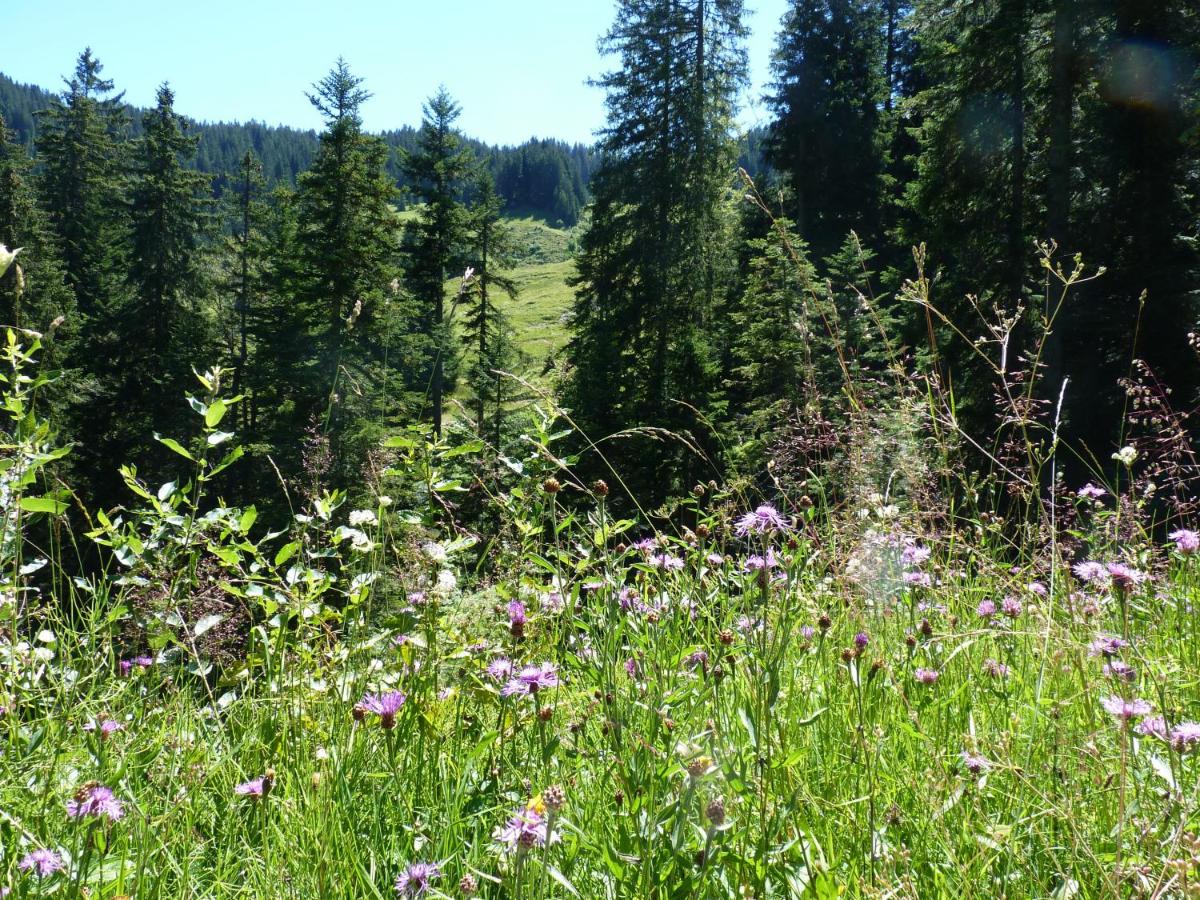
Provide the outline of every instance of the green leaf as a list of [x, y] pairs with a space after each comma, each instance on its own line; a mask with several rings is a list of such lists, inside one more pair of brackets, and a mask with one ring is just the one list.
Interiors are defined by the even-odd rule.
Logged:
[[234, 432], [217, 431], [207, 435], [207, 442], [209, 446], [217, 446], [229, 440], [234, 437]]
[[20, 508], [26, 512], [37, 513], [47, 513], [53, 515], [61, 515], [67, 510], [67, 503], [48, 496], [41, 497], [21, 497], [20, 502]]
[[192, 454], [177, 441], [170, 438], [165, 438], [155, 433], [155, 439], [170, 449], [187, 459], [194, 462], [195, 460]]
[[224, 401], [220, 399], [216, 399], [207, 409], [205, 413], [205, 420], [207, 427], [214, 428], [220, 423], [227, 411], [227, 406]]
[[193, 629], [193, 637], [199, 637], [218, 624], [223, 620], [224, 616], [213, 614], [201, 618], [196, 624]]
[[274, 565], [279, 566], [285, 563], [294, 556], [301, 546], [299, 542], [292, 542], [281, 547], [274, 557]]

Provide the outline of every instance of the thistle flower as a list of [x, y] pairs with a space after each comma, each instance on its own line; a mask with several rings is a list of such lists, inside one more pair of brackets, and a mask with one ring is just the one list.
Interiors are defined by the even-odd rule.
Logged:
[[746, 513], [735, 524], [734, 528], [737, 535], [744, 537], [752, 533], [761, 534], [787, 530], [789, 526], [787, 520], [782, 517], [772, 505], [764, 504], [757, 507], [755, 511]]
[[443, 876], [443, 873], [438, 863], [418, 863], [409, 864], [407, 869], [398, 876], [395, 883], [395, 890], [400, 896], [413, 897], [421, 896], [430, 890], [431, 882]]
[[528, 695], [534, 694], [541, 690], [556, 687], [561, 683], [557, 671], [557, 666], [549, 662], [538, 665], [525, 666], [515, 677], [511, 678], [501, 691], [501, 696], [506, 697], [519, 694]]
[[48, 849], [35, 849], [24, 856], [17, 865], [22, 872], [33, 872], [40, 878], [44, 878], [56, 872], [64, 870], [65, 866], [63, 860], [60, 855]]
[[983, 599], [977, 606], [976, 612], [979, 617], [986, 619], [992, 618], [997, 613], [997, 605], [992, 599]]
[[123, 805], [110, 788], [95, 782], [89, 782], [81, 787], [71, 800], [67, 801], [66, 808], [69, 817], [78, 819], [87, 817], [98, 818], [104, 817], [114, 822], [122, 818], [124, 813]]
[[1200, 549], [1200, 533], [1187, 529], [1179, 529], [1168, 534], [1169, 539], [1175, 542], [1177, 552], [1183, 555], [1191, 555]]
[[1118, 696], [1109, 696], [1102, 699], [1102, 705], [1107, 712], [1121, 720], [1127, 722], [1134, 718], [1148, 715], [1152, 709], [1150, 703], [1142, 699], [1126, 700]]
[[379, 717], [381, 727], [389, 730], [395, 727], [396, 716], [406, 701], [406, 695], [395, 690], [381, 695], [367, 694], [356, 704], [355, 711], [374, 714]]

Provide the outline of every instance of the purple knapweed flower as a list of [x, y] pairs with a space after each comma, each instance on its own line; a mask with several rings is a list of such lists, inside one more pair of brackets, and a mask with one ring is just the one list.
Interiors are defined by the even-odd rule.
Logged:
[[703, 650], [697, 650], [688, 656], [684, 661], [688, 668], [693, 669], [699, 668], [706, 672], [708, 667], [709, 657], [707, 653]]
[[854, 637], [853, 641], [856, 647], [860, 650], [865, 649], [869, 644], [870, 640], [869, 636], [866, 632], [860, 631]]
[[498, 843], [505, 844], [511, 850], [524, 849], [545, 846], [549, 839], [548, 827], [545, 817], [533, 803], [516, 812], [504, 826], [496, 829], [493, 836]]
[[724, 558], [720, 553], [712, 552], [706, 556], [706, 562], [713, 567], [720, 567], [724, 562]]
[[649, 564], [653, 567], [669, 571], [676, 571], [684, 569], [684, 562], [682, 558], [666, 552], [652, 554], [648, 560]]
[[513, 670], [513, 664], [508, 658], [498, 658], [489, 663], [487, 670], [488, 675], [498, 682], [506, 680], [511, 677]]
[[752, 533], [761, 534], [787, 530], [789, 526], [788, 521], [782, 517], [774, 507], [768, 504], [764, 504], [757, 507], [753, 512], [749, 512], [742, 516], [735, 524], [735, 532], [740, 536], [746, 536]]
[[1103, 668], [1103, 672], [1106, 676], [1121, 680], [1132, 681], [1136, 679], [1136, 670], [1130, 665], [1120, 660], [1114, 659], [1105, 664]]
[[1119, 636], [1101, 635], [1094, 639], [1089, 646], [1089, 655], [1110, 658], [1116, 655], [1123, 649], [1129, 646], [1129, 642]]
[[1108, 570], [1102, 563], [1095, 561], [1082, 561], [1072, 566], [1072, 570], [1077, 577], [1082, 581], [1089, 583], [1104, 580], [1108, 577]]
[[903, 577], [904, 584], [910, 587], [915, 587], [928, 588], [932, 586], [932, 578], [928, 573], [917, 571], [904, 572]]
[[1102, 497], [1107, 493], [1104, 489], [1090, 483], [1080, 488], [1077, 492], [1077, 496], [1082, 499], [1098, 499]]
[[1178, 753], [1187, 753], [1200, 743], [1200, 723], [1190, 722], [1184, 722], [1175, 726], [1168, 735], [1168, 742]]
[[977, 606], [976, 612], [979, 617], [986, 619], [992, 618], [997, 612], [997, 605], [992, 599], [983, 599]]
[[373, 714], [379, 717], [381, 727], [385, 729], [395, 728], [396, 716], [406, 701], [406, 695], [397, 691], [392, 691], [381, 695], [367, 694], [355, 705], [355, 712], [360, 716], [367, 713]]
[[1126, 700], [1118, 696], [1109, 696], [1102, 699], [1102, 705], [1107, 712], [1121, 720], [1127, 722], [1133, 718], [1145, 716], [1151, 712], [1152, 708], [1150, 703], [1142, 699]]
[[930, 686], [936, 683], [940, 679], [940, 674], [937, 670], [926, 668], [917, 668], [914, 673], [915, 680], [924, 685]]
[[1138, 570], [1123, 563], [1108, 563], [1107, 571], [1114, 585], [1124, 591], [1129, 591], [1145, 581], [1149, 580], [1150, 576]]
[[234, 789], [235, 794], [252, 798], [256, 800], [265, 797], [269, 792], [268, 780], [265, 776], [255, 778], [237, 785]]
[[106, 718], [99, 720], [91, 720], [83, 725], [83, 730], [90, 732], [95, 731], [99, 733], [102, 740], [107, 739], [113, 733], [124, 730], [124, 725], [118, 721]]
[[430, 890], [432, 881], [443, 876], [443, 872], [437, 863], [413, 863], [396, 878], [395, 889], [400, 896], [414, 897], [421, 896]]
[[515, 677], [511, 678], [501, 691], [501, 696], [506, 697], [519, 694], [526, 695], [534, 694], [541, 690], [552, 688], [559, 685], [560, 681], [555, 664], [548, 662], [538, 665], [526, 666], [519, 671]]
[[633, 548], [644, 553], [649, 553], [657, 548], [657, 539], [651, 536], [640, 539], [633, 544]]
[[981, 755], [964, 750], [959, 754], [966, 769], [973, 775], [979, 775], [991, 766], [991, 762]]
[[1185, 529], [1179, 529], [1168, 534], [1169, 539], [1175, 542], [1177, 552], [1184, 555], [1191, 555], [1200, 549], [1200, 533], [1193, 530]]
[[919, 545], [906, 545], [901, 554], [901, 561], [906, 566], [913, 567], [917, 567], [923, 564], [929, 560], [931, 556], [931, 548]]
[[1013, 619], [1019, 618], [1023, 611], [1023, 607], [1020, 601], [1013, 597], [1005, 597], [1002, 601], [1001, 610], [1006, 617]]
[[1150, 716], [1139, 722], [1133, 729], [1138, 733], [1146, 736], [1155, 737], [1162, 740], [1167, 740], [1169, 730], [1165, 718], [1161, 716]]
[[45, 878], [65, 868], [64, 862], [60, 855], [48, 849], [35, 849], [24, 856], [17, 865], [22, 872], [33, 872], [40, 878]]
[[1038, 581], [1033, 581], [1026, 585], [1027, 590], [1039, 597], [1044, 597], [1048, 596], [1048, 590], [1044, 584]]
[[987, 658], [984, 662], [982, 666], [984, 672], [989, 676], [995, 678], [1007, 678], [1010, 670], [1008, 666], [991, 658]]
[[765, 556], [757, 554], [753, 554], [747, 557], [743, 563], [745, 571], [761, 571], [765, 569], [775, 569], [779, 564], [772, 548], [768, 548]]
[[88, 817], [99, 818], [103, 817], [115, 821], [121, 819], [124, 813], [123, 805], [110, 788], [96, 783], [88, 783], [81, 787], [66, 805], [67, 812], [70, 817], [79, 819]]
[[639, 665], [636, 659], [631, 657], [625, 661], [624, 666], [626, 672], [629, 678], [634, 679], [638, 678], [639, 669]]

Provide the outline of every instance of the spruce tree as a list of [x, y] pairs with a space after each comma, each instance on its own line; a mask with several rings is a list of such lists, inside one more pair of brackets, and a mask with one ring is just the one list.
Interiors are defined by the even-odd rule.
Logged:
[[79, 56], [73, 77], [66, 81], [66, 89], [41, 113], [36, 148], [43, 170], [40, 198], [61, 245], [68, 283], [73, 288], [81, 314], [92, 321], [92, 330], [112, 328], [110, 318], [123, 303], [128, 234], [124, 209], [126, 170], [126, 136], [128, 125], [122, 94], [113, 94], [113, 82], [102, 78], [102, 64], [87, 49]]
[[[715, 316], [727, 299], [733, 268], [727, 200], [733, 182], [736, 147], [731, 130], [735, 99], [746, 77], [741, 3], [730, 0], [625, 0], [619, 4], [616, 24], [601, 41], [601, 50], [619, 56], [620, 66], [596, 82], [606, 90], [607, 124], [600, 136], [600, 168], [594, 177], [592, 219], [580, 249], [571, 355], [575, 370], [567, 389], [568, 404], [594, 440], [635, 426], [655, 426], [674, 432], [693, 446], [703, 440], [704, 418], [718, 407], [717, 353], [711, 341]], [[662, 499], [698, 470], [695, 455], [673, 440], [636, 444], [638, 467], [634, 487], [649, 499]], [[608, 445], [615, 454], [634, 447], [627, 442]]]
[[32, 164], [25, 149], [14, 141], [13, 135], [0, 118], [0, 242], [11, 249], [24, 248], [24, 254], [19, 260], [23, 284], [18, 295], [18, 271], [15, 266], [0, 278], [0, 319], [5, 324], [54, 334], [54, 341], [48, 341], [44, 358], [60, 366], [69, 361], [71, 346], [78, 334], [80, 322], [76, 321], [74, 295], [66, 281], [57, 243], [44, 211], [37, 205], [32, 178]]
[[872, 240], [881, 233], [883, 222], [883, 178], [887, 165], [888, 139], [883, 130], [885, 109], [890, 109], [898, 69], [896, 13], [876, 0], [793, 0], [783, 20], [772, 59], [773, 84], [767, 101], [775, 115], [767, 144], [767, 160], [787, 176], [791, 190], [790, 209], [798, 231], [819, 258], [833, 252], [852, 229]]
[[300, 177], [297, 201], [297, 281], [287, 334], [303, 327], [308, 331], [306, 360], [287, 376], [296, 382], [287, 389], [294, 399], [288, 408], [297, 434], [314, 423], [324, 429], [344, 481], [357, 476], [359, 465], [382, 432], [383, 420], [405, 406], [389, 355], [400, 315], [391, 286], [397, 277], [397, 221], [393, 205], [397, 189], [385, 170], [389, 151], [383, 141], [362, 131], [361, 106], [371, 95], [341, 58], [327, 76], [315, 85], [309, 100], [326, 120], [313, 166]]
[[443, 86], [424, 106], [423, 124], [414, 151], [403, 154], [402, 169], [412, 185], [413, 194], [423, 205], [415, 223], [411, 225], [406, 238], [406, 286], [421, 306], [431, 342], [429, 379], [431, 415], [435, 434], [442, 432], [444, 398], [452, 384], [455, 367], [455, 354], [449, 338], [450, 327], [445, 308], [446, 280], [455, 274], [454, 268], [462, 258], [470, 224], [468, 210], [461, 199], [475, 166], [474, 156], [453, 124], [462, 111]]
[[475, 274], [464, 286], [464, 293], [459, 302], [464, 309], [461, 332], [464, 345], [472, 353], [467, 373], [479, 433], [495, 441], [498, 447], [505, 413], [505, 399], [512, 389], [497, 372], [512, 370], [519, 354], [512, 340], [512, 329], [507, 316], [497, 302], [500, 295], [512, 300], [518, 295], [515, 283], [503, 272], [512, 266], [513, 245], [511, 233], [501, 217], [502, 201], [496, 193], [492, 176], [485, 170], [477, 175], [470, 224], [471, 257], [475, 262]]

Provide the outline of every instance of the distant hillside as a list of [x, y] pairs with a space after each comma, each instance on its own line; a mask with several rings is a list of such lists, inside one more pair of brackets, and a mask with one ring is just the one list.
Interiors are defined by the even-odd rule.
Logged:
[[[532, 138], [519, 146], [494, 146], [472, 138], [467, 141], [481, 159], [485, 160], [496, 180], [498, 192], [513, 213], [534, 216], [552, 225], [568, 228], [577, 222], [588, 199], [588, 183], [596, 161], [591, 147], [549, 139]], [[291, 183], [310, 165], [318, 145], [315, 131], [258, 123], [193, 122], [200, 139], [195, 167], [214, 176], [214, 190], [220, 194], [225, 174], [234, 171], [247, 150], [251, 150], [261, 159], [266, 176], [273, 182]], [[33, 153], [37, 125], [36, 112], [49, 106], [55, 95], [41, 87], [19, 83], [0, 73], [0, 116], [26, 147]], [[384, 132], [381, 136], [392, 148], [407, 150], [414, 146], [418, 130], [410, 126]], [[406, 185], [399, 163], [399, 153], [393, 153], [388, 169], [402, 189]], [[136, 137], [141, 131], [141, 109], [130, 107], [132, 135]]]

